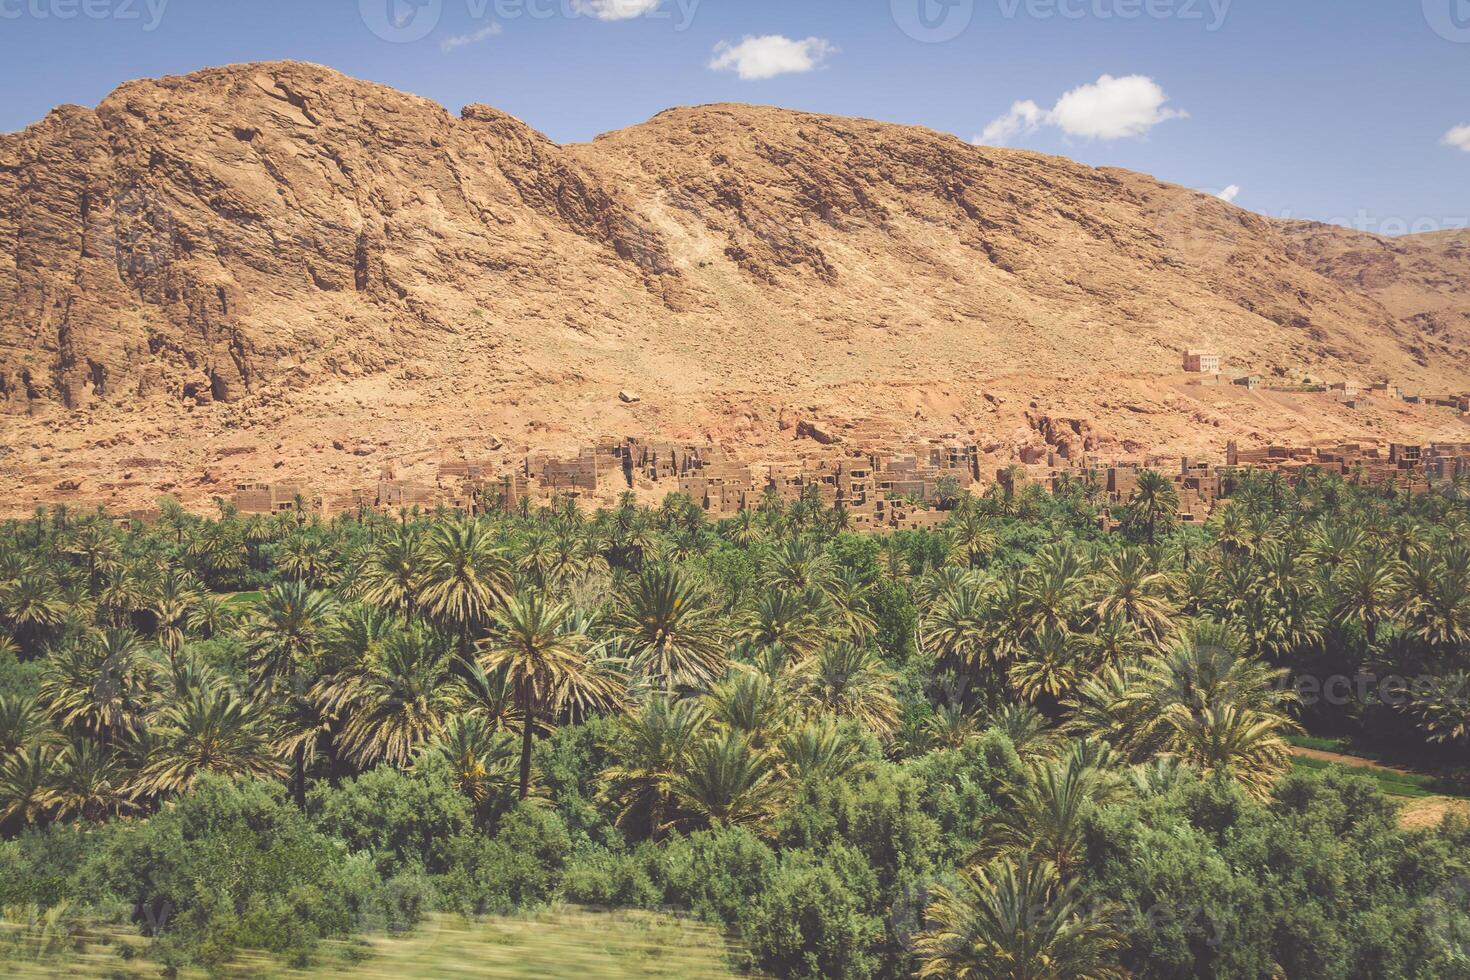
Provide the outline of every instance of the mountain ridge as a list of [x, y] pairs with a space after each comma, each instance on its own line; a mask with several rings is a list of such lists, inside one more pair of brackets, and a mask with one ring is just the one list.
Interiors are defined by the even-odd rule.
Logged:
[[[1025, 151], [976, 147], [926, 128], [734, 103], [676, 108], [584, 143], [559, 145], [508, 113], [475, 103], [454, 114], [433, 101], [300, 62], [261, 62], [123, 84], [94, 108], [60, 107], [23, 131], [0, 136], [0, 403], [19, 437], [44, 448], [64, 429], [109, 467], [98, 445], [147, 433], [147, 441], [234, 439], [291, 447], [331, 428], [388, 449], [434, 445], [448, 451], [493, 426], [496, 444], [561, 446], [613, 431], [771, 446], [790, 441], [795, 416], [822, 416], [903, 436], [920, 429], [960, 433], [1010, 448], [1041, 436], [1035, 415], [1087, 421], [1100, 448], [1204, 444], [1315, 427], [1328, 434], [1457, 430], [1443, 419], [1377, 418], [1309, 405], [1310, 424], [1264, 404], [1219, 411], [1173, 389], [1183, 347], [1217, 347], [1234, 370], [1394, 379], [1431, 392], [1450, 390], [1470, 363], [1470, 257], [1454, 235], [1393, 239], [1269, 218], [1140, 174]], [[31, 489], [53, 474], [28, 458], [12, 485]], [[1146, 433], [1126, 403], [1152, 405]], [[631, 408], [615, 395], [630, 387], [644, 396]]]

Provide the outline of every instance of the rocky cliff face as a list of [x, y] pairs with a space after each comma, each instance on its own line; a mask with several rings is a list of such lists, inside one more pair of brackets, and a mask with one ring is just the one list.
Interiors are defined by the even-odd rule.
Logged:
[[[16, 433], [23, 422], [129, 440], [129, 418], [154, 418], [154, 433], [246, 435], [289, 447], [292, 423], [382, 432], [379, 442], [425, 445], [500, 425], [511, 440], [576, 439], [601, 431], [662, 432], [759, 442], [813, 411], [976, 433], [994, 422], [1000, 399], [1125, 387], [1176, 371], [1181, 347], [1217, 347], [1232, 368], [1396, 378], [1431, 391], [1462, 387], [1470, 351], [1465, 244], [1454, 236], [1398, 241], [1267, 219], [1148, 177], [1025, 152], [975, 147], [929, 130], [732, 104], [673, 110], [585, 145], [560, 147], [508, 115], [478, 104], [455, 116], [433, 103], [312, 65], [272, 62], [125, 84], [93, 110], [63, 106], [26, 131], [0, 136], [0, 403]], [[1034, 416], [1092, 420], [1099, 445], [1137, 420], [1127, 397], [1037, 406]], [[1160, 398], [1149, 424], [1200, 425], [1193, 408], [1181, 419]], [[630, 387], [644, 396], [634, 407], [615, 398]]]

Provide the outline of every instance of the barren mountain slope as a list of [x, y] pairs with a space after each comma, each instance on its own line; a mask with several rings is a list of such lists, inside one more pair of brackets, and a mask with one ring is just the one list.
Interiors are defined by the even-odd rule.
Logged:
[[[1103, 450], [1218, 448], [1227, 438], [1450, 437], [1466, 429], [1461, 421], [1389, 407], [1363, 412], [1176, 385], [1180, 347], [1216, 346], [1232, 368], [1396, 377], [1431, 392], [1466, 386], [1467, 334], [1455, 316], [1466, 306], [1462, 246], [1366, 240], [1355, 250], [1398, 249], [1386, 286], [1353, 276], [1332, 235], [1315, 236], [1151, 178], [1024, 152], [978, 148], [927, 130], [739, 105], [679, 109], [585, 145], [561, 148], [506, 114], [478, 105], [455, 117], [434, 103], [303, 63], [239, 65], [124, 85], [94, 110], [65, 106], [22, 133], [0, 135], [0, 406], [0, 503], [55, 497], [144, 499], [162, 489], [203, 498], [239, 476], [308, 475], [328, 488], [363, 484], [384, 458], [567, 447], [602, 432], [717, 439], [775, 454], [789, 449], [794, 418], [813, 417], [906, 435], [971, 434], [1000, 453], [1026, 442], [1075, 438]], [[637, 406], [617, 401], [624, 387], [643, 394]]]
[[1439, 361], [1457, 365], [1462, 377], [1470, 370], [1465, 354], [1470, 347], [1470, 232], [1460, 229], [1394, 238], [1387, 238], [1321, 224], [1300, 222], [1283, 224], [1296, 258], [1351, 290], [1361, 291], [1381, 303], [1398, 320], [1400, 332], [1417, 364], [1426, 366]]

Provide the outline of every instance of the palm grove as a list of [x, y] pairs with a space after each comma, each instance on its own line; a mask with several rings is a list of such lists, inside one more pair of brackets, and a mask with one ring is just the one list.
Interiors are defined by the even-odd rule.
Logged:
[[[1470, 827], [1400, 831], [1395, 806], [1360, 776], [1292, 772], [1289, 736], [1307, 730], [1371, 736], [1452, 769], [1470, 744], [1470, 497], [1458, 483], [1418, 497], [1311, 473], [1292, 486], [1275, 474], [1243, 475], [1229, 505], [1205, 528], [1177, 528], [1171, 483], [1146, 473], [1113, 535], [1098, 531], [1099, 495], [1092, 485], [956, 496], [942, 531], [860, 536], [812, 496], [713, 523], [686, 497], [589, 513], [568, 502], [472, 518], [445, 513], [343, 518], [192, 516], [168, 501], [156, 525], [120, 528], [109, 515], [55, 510], [0, 526], [0, 901], [9, 922], [40, 922], [75, 945], [104, 925], [140, 932], [161, 964], [221, 965], [246, 947], [308, 962], [326, 939], [413, 926], [430, 912], [495, 914], [552, 902], [675, 910], [725, 927], [737, 966], [788, 977], [1470, 976]], [[1299, 677], [1401, 677], [1344, 699], [1304, 696]]]

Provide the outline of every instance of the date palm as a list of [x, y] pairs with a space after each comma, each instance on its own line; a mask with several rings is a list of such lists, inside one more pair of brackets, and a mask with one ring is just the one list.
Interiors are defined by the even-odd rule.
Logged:
[[862, 742], [830, 719], [808, 724], [784, 736], [777, 746], [780, 772], [787, 778], [799, 782], [807, 780], [835, 780], [862, 773], [871, 767], [871, 760], [865, 756]]
[[1400, 589], [1400, 567], [1397, 561], [1370, 551], [1363, 551], [1349, 557], [1333, 580], [1336, 616], [1340, 620], [1360, 622], [1363, 626], [1370, 651], [1376, 647], [1380, 624], [1391, 614], [1394, 601]]
[[48, 660], [40, 688], [40, 697], [49, 706], [61, 728], [72, 728], [110, 744], [133, 734], [141, 725], [147, 686], [147, 677], [141, 641], [133, 631], [114, 629], [95, 637], [83, 638], [56, 651]]
[[1470, 673], [1463, 670], [1430, 679], [1416, 687], [1406, 708], [1407, 712], [1417, 720], [1419, 727], [1431, 742], [1446, 743], [1454, 745], [1470, 745]]
[[34, 697], [23, 695], [0, 696], [0, 758], [5, 758], [30, 746], [51, 741], [54, 736], [49, 715]]
[[772, 589], [799, 592], [812, 588], [823, 588], [834, 571], [832, 562], [821, 543], [813, 537], [796, 537], [780, 542], [772, 551], [764, 576], [767, 585]]
[[425, 553], [421, 536], [417, 526], [398, 525], [390, 530], [367, 550], [356, 581], [358, 591], [364, 601], [388, 609], [400, 612], [410, 621], [415, 617], [424, 579]]
[[652, 568], [639, 575], [620, 598], [611, 618], [611, 629], [624, 640], [626, 653], [651, 681], [670, 694], [679, 686], [704, 687], [723, 673], [726, 665], [722, 635], [713, 606], [695, 582], [674, 569]]
[[55, 762], [55, 751], [48, 744], [31, 744], [14, 751], [6, 752], [0, 759], [0, 825], [25, 824], [34, 823], [51, 808], [50, 798]]
[[1157, 641], [1171, 630], [1175, 611], [1168, 597], [1169, 577], [1151, 566], [1143, 550], [1128, 548], [1106, 560], [1096, 578], [1097, 598], [1094, 608], [1094, 617], [1099, 621], [1116, 619], [1133, 625], [1146, 637]]
[[797, 690], [803, 703], [809, 711], [839, 719], [856, 721], [885, 741], [896, 735], [900, 723], [898, 703], [893, 691], [898, 677], [887, 668], [880, 656], [872, 649], [849, 643], [827, 645], [805, 663], [799, 674]]
[[637, 713], [623, 716], [611, 747], [614, 763], [602, 772], [601, 796], [618, 808], [617, 822], [620, 827], [645, 832], [654, 840], [662, 839], [670, 822], [674, 782], [677, 774], [683, 770], [690, 752], [707, 727], [708, 716], [702, 705], [693, 700], [673, 701], [660, 695], [649, 699]]
[[0, 613], [8, 625], [23, 657], [33, 657], [39, 654], [42, 641], [56, 627], [64, 621], [67, 608], [62, 591], [53, 576], [27, 570], [0, 591]]
[[480, 643], [479, 661], [487, 672], [502, 670], [516, 693], [517, 706], [522, 716], [519, 799], [529, 797], [533, 734], [540, 717], [552, 721], [558, 708], [571, 699], [612, 698], [617, 694], [605, 676], [591, 669], [585, 651], [586, 637], [562, 629], [573, 614], [569, 604], [550, 604], [541, 592], [516, 596], [495, 612], [493, 633]]
[[738, 664], [728, 676], [713, 686], [701, 699], [713, 723], [719, 727], [742, 732], [749, 736], [752, 744], [761, 747], [768, 745], [782, 734], [791, 720], [791, 704], [784, 688], [764, 672]]
[[966, 506], [957, 510], [947, 526], [946, 531], [956, 561], [963, 563], [965, 567], [975, 570], [995, 548], [998, 542], [998, 535], [991, 521], [974, 506]]
[[1158, 530], [1172, 525], [1177, 518], [1179, 503], [1178, 493], [1172, 481], [1153, 470], [1145, 470], [1139, 474], [1135, 490], [1126, 506], [1127, 519], [1132, 526], [1142, 528], [1147, 542], [1151, 545], [1156, 544]]
[[1037, 855], [1054, 864], [1063, 875], [1070, 875], [1080, 867], [1085, 856], [1085, 833], [1089, 816], [1099, 807], [1126, 797], [1129, 787], [1119, 767], [1120, 761], [1105, 744], [1092, 742], [1076, 743], [1061, 759], [1033, 764], [1019, 786], [1011, 787], [1006, 794], [1006, 804], [988, 832], [982, 847], [991, 854]]
[[1128, 940], [1118, 927], [1118, 909], [1085, 901], [1076, 884], [1067, 882], [1052, 863], [1030, 857], [1018, 860], [1001, 859], [961, 871], [958, 888], [936, 887], [925, 917], [931, 926], [914, 940], [914, 951], [920, 962], [918, 977], [964, 980], [1121, 980], [1129, 975], [1117, 962]]
[[420, 597], [421, 608], [460, 637], [460, 655], [467, 655], [473, 648], [471, 637], [491, 622], [497, 610], [504, 604], [513, 584], [510, 563], [495, 545], [486, 523], [473, 519], [464, 519], [436, 524], [425, 542], [424, 583]]
[[838, 631], [847, 638], [862, 643], [877, 632], [878, 626], [869, 605], [869, 598], [873, 590], [871, 583], [864, 582], [857, 572], [844, 568], [829, 576], [822, 590], [839, 623]]
[[805, 658], [824, 642], [827, 631], [818, 613], [827, 605], [825, 596], [816, 591], [800, 593], [782, 589], [768, 589], [759, 598], [740, 629], [740, 637], [752, 644], [777, 652], [784, 658], [799, 660]]
[[989, 603], [979, 584], [965, 582], [941, 594], [923, 625], [923, 632], [926, 644], [942, 661], [975, 669], [982, 668], [1001, 658], [992, 637]]
[[130, 807], [134, 791], [127, 771], [112, 751], [86, 738], [73, 738], [58, 754], [51, 769], [49, 785], [42, 798], [44, 805], [60, 819], [75, 815], [90, 822], [99, 822], [108, 815]]
[[406, 768], [423, 746], [442, 737], [449, 719], [466, 703], [464, 684], [450, 674], [453, 653], [441, 647], [425, 630], [415, 625], [394, 633], [347, 678], [319, 700], [325, 710], [339, 714], [345, 719], [337, 743], [344, 756], [363, 770], [379, 762]]
[[1069, 695], [1080, 682], [1084, 668], [1078, 653], [1081, 644], [1078, 637], [1049, 627], [1037, 633], [1011, 667], [1008, 674], [1010, 685], [1019, 697], [1029, 703], [1039, 705], [1056, 705]]
[[672, 789], [680, 806], [697, 824], [714, 828], [745, 825], [761, 828], [770, 820], [784, 791], [783, 781], [779, 777], [776, 757], [771, 753], [754, 747], [748, 734], [734, 729], [728, 729], [701, 741], [691, 750], [683, 770], [676, 775]]
[[192, 685], [182, 696], [165, 704], [152, 720], [152, 733], [157, 740], [140, 775], [140, 787], [148, 793], [159, 795], [189, 791], [205, 773], [232, 779], [251, 778], [282, 778], [288, 771], [273, 752], [268, 722], [258, 705], [239, 696], [226, 682], [208, 679]]
[[430, 757], [442, 759], [450, 767], [460, 791], [478, 807], [488, 802], [493, 789], [511, 786], [515, 778], [515, 754], [514, 741], [506, 732], [496, 730], [482, 715], [458, 715], [450, 720], [439, 737], [427, 750]]
[[1244, 641], [1237, 631], [1204, 620], [1191, 625], [1169, 649], [1145, 658], [1117, 714], [1130, 727], [1119, 734], [1126, 751], [1138, 762], [1157, 754], [1170, 754], [1200, 771], [1232, 777], [1250, 793], [1262, 796], [1290, 760], [1286, 737], [1299, 729], [1287, 713], [1298, 697], [1285, 683], [1286, 673], [1244, 653]]
[[279, 683], [291, 684], [308, 664], [314, 661], [336, 626], [338, 605], [330, 593], [314, 591], [303, 581], [279, 583], [265, 593], [252, 609], [247, 624], [249, 643], [249, 664], [253, 678], [265, 690]]

